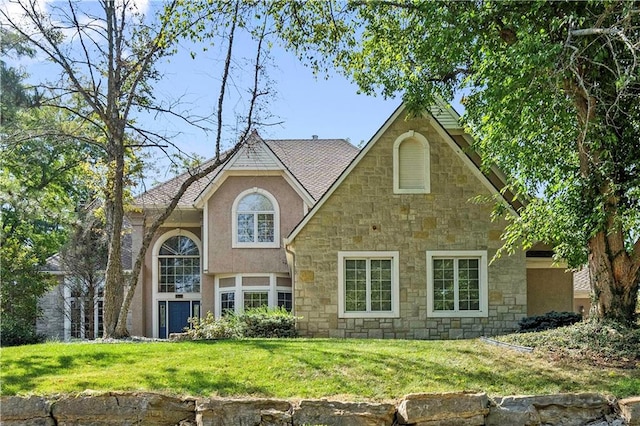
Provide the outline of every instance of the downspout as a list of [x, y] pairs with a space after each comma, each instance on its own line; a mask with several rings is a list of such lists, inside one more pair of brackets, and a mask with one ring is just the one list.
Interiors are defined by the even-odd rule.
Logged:
[[295, 252], [290, 249], [289, 241], [285, 238], [283, 241], [285, 248], [285, 253], [288, 265], [290, 270], [292, 291], [292, 298], [293, 302], [292, 307], [292, 314], [295, 316], [296, 299], [295, 294]]

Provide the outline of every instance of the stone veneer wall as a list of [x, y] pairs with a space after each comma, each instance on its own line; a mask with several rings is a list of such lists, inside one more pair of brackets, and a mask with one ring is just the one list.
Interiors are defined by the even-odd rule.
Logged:
[[[42, 296], [38, 300], [38, 306], [41, 310], [41, 314], [36, 321], [36, 333], [46, 336], [46, 338], [56, 340], [64, 340], [65, 305], [64, 296], [64, 291], [62, 285], [57, 285], [49, 290]], [[57, 276], [58, 281], [62, 283], [62, 276]]]
[[[526, 266], [523, 252], [497, 260], [489, 266], [489, 316], [484, 318], [427, 318], [426, 250], [486, 250], [489, 261], [503, 244], [500, 237], [505, 225], [503, 221], [491, 222], [492, 203], [476, 204], [469, 201], [479, 195], [492, 195], [487, 188], [444, 140], [427, 119], [406, 120], [401, 115], [387, 130], [297, 235], [291, 246], [295, 254], [295, 314], [303, 318], [298, 322], [300, 335], [315, 337], [441, 339], [470, 338], [509, 332], [517, 328], [517, 323], [527, 312]], [[338, 319], [338, 251], [393, 251], [399, 251], [400, 283], [400, 317], [391, 319]], [[417, 131], [428, 139], [430, 146], [431, 172], [431, 194], [393, 194], [393, 144], [397, 137], [410, 130]]]
[[62, 395], [50, 398], [35, 396], [22, 397], [12, 396], [0, 398], [0, 423], [5, 426], [22, 425], [121, 425], [276, 426], [320, 425], [366, 426], [418, 425], [427, 426], [552, 425], [575, 426], [583, 425], [600, 426], [640, 426], [640, 397], [627, 398], [619, 401], [596, 394], [566, 394], [535, 396], [516, 396], [491, 398], [482, 393], [411, 394], [401, 399], [397, 404], [359, 402], [355, 403], [325, 400], [303, 400], [294, 402], [274, 399], [243, 399], [172, 397], [160, 394], [111, 392], [102, 394]]

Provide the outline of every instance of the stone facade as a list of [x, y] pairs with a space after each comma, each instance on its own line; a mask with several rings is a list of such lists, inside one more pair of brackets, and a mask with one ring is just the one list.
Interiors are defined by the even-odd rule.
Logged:
[[[294, 252], [295, 294], [295, 314], [300, 317], [299, 330], [302, 335], [311, 337], [441, 339], [470, 338], [513, 331], [527, 311], [526, 267], [524, 253], [520, 252], [492, 261], [488, 268], [488, 315], [484, 317], [455, 318], [434, 318], [427, 315], [427, 277], [426, 250], [485, 250], [490, 261], [502, 244], [500, 237], [506, 224], [502, 221], [491, 222], [492, 203], [472, 203], [474, 196], [493, 196], [475, 170], [457, 154], [436, 126], [440, 125], [425, 118], [409, 119], [401, 113], [371, 144], [350, 172], [316, 209], [290, 243], [289, 249]], [[399, 315], [395, 318], [338, 318], [338, 255], [339, 251], [399, 251]], [[428, 139], [430, 152], [430, 194], [393, 194], [394, 165], [393, 158], [393, 142], [401, 135], [412, 130]]]
[[[63, 286], [59, 284], [52, 288], [39, 298], [38, 304], [41, 314], [36, 323], [36, 333], [46, 336], [47, 339], [60, 340], [65, 340], [65, 308], [64, 291]], [[61, 284], [63, 279], [62, 274], [55, 277]]]
[[154, 393], [109, 392], [100, 394], [60, 395], [54, 397], [30, 396], [5, 396], [0, 399], [0, 424], [7, 426], [20, 425], [119, 425], [278, 426], [322, 425], [331, 426], [381, 426], [404, 425], [425, 426], [546, 425], [569, 426], [580, 425], [607, 426], [640, 425], [640, 398], [635, 397], [617, 401], [595, 394], [562, 394], [554, 395], [499, 397], [492, 399], [483, 393], [411, 394], [401, 399], [398, 404], [320, 400], [291, 401], [272, 399], [242, 399], [175, 397]]

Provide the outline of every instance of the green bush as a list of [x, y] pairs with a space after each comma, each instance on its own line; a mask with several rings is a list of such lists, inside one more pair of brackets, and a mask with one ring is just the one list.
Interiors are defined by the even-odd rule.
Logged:
[[211, 312], [208, 312], [205, 318], [190, 318], [189, 320], [191, 327], [185, 330], [188, 338], [192, 340], [214, 340], [236, 338], [238, 337], [237, 328], [237, 323], [234, 316], [232, 315], [216, 319]]
[[191, 318], [189, 321], [191, 325], [185, 332], [189, 340], [205, 340], [252, 338], [289, 338], [298, 336], [295, 326], [296, 318], [289, 312], [281, 308], [272, 308], [262, 307], [247, 310], [240, 314], [229, 313], [221, 318], [216, 319], [210, 311], [205, 318]]
[[519, 332], [543, 331], [545, 330], [554, 329], [574, 324], [582, 320], [582, 316], [578, 313], [572, 312], [558, 312], [552, 311], [542, 315], [526, 317], [519, 321]]
[[30, 324], [4, 316], [0, 325], [0, 346], [14, 346], [40, 343], [44, 341], [44, 336], [40, 335], [36, 333], [34, 325]]
[[290, 338], [298, 336], [295, 324], [296, 317], [283, 308], [273, 308], [261, 307], [247, 310], [244, 313], [237, 315], [238, 326], [240, 334], [244, 337], [249, 338]]

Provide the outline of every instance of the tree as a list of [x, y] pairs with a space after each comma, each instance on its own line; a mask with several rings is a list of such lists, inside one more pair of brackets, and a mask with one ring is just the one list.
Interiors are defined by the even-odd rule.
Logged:
[[[73, 138], [57, 139], [55, 145], [47, 135], [62, 125], [69, 126], [68, 117], [61, 117], [49, 109], [33, 108], [38, 96], [25, 83], [26, 74], [19, 68], [10, 66], [3, 60], [0, 64], [2, 90], [1, 95], [2, 117], [0, 124], [0, 219], [1, 226], [0, 241], [0, 263], [2, 274], [0, 282], [0, 311], [2, 315], [2, 344], [30, 343], [37, 340], [35, 329], [36, 318], [39, 314], [38, 299], [53, 283], [49, 276], [40, 271], [49, 256], [57, 251], [66, 238], [66, 227], [73, 218], [73, 206], [84, 187], [79, 168], [86, 152], [78, 147]], [[23, 39], [3, 28], [0, 32], [2, 37], [1, 47], [4, 58], [34, 55], [33, 51]], [[46, 133], [37, 132], [35, 127], [48, 129]]]
[[465, 121], [477, 141], [476, 148], [482, 153], [486, 168], [496, 165], [508, 174], [510, 189], [530, 202], [514, 216], [506, 216], [510, 223], [504, 235], [507, 251], [518, 245], [528, 248], [537, 240], [552, 244], [558, 257], [565, 258], [574, 268], [588, 261], [594, 297], [593, 316], [633, 324], [640, 277], [640, 59], [640, 6], [639, 2], [421, 2], [392, 0], [371, 2], [280, 2], [279, 6], [279, 31], [301, 58], [318, 69], [334, 65], [353, 78], [363, 92], [392, 96], [400, 92], [409, 109], [417, 113], [438, 97], [451, 100], [455, 92], [464, 91]]
[[78, 216], [68, 241], [60, 252], [61, 266], [65, 274], [65, 280], [61, 289], [71, 295], [71, 300], [64, 300], [65, 306], [61, 307], [72, 317], [68, 319], [72, 324], [83, 325], [83, 330], [78, 337], [93, 339], [100, 335], [100, 330], [96, 336], [96, 312], [100, 311], [101, 298], [103, 290], [104, 274], [108, 252], [108, 245], [105, 233], [103, 220], [97, 211], [100, 203], [95, 199], [79, 208]]
[[87, 198], [91, 175], [84, 164], [92, 152], [91, 148], [69, 134], [65, 137], [58, 136], [75, 125], [65, 113], [47, 108], [16, 108], [12, 105], [7, 106], [14, 109], [12, 120], [4, 123], [0, 128], [3, 137], [0, 143], [0, 204], [2, 231], [0, 235], [2, 275], [0, 294], [2, 299], [3, 329], [12, 324], [20, 324], [20, 329], [34, 328], [38, 313], [37, 305], [38, 299], [52, 284], [51, 276], [40, 272], [48, 258], [58, 251], [67, 238], [68, 231], [76, 216], [75, 207]]
[[[126, 317], [139, 277], [145, 253], [155, 232], [175, 208], [180, 198], [192, 183], [211, 172], [245, 144], [255, 126], [254, 120], [259, 99], [269, 93], [260, 86], [263, 67], [265, 20], [253, 19], [252, 7], [239, 1], [200, 3], [170, 1], [159, 8], [157, 15], [146, 17], [136, 9], [135, 1], [102, 0], [97, 5], [70, 1], [64, 5], [49, 3], [45, 12], [35, 0], [10, 2], [19, 12], [20, 18], [6, 9], [0, 12], [10, 28], [29, 41], [39, 53], [55, 65], [62, 78], [39, 84], [47, 89], [52, 96], [39, 100], [41, 104], [65, 110], [92, 130], [93, 137], [84, 140], [88, 144], [99, 148], [105, 169], [102, 198], [106, 233], [109, 244], [105, 275], [104, 300], [104, 337], [123, 337], [127, 335]], [[214, 127], [216, 133], [214, 148], [216, 155], [214, 161], [193, 169], [165, 209], [148, 218], [140, 251], [136, 253], [131, 278], [123, 276], [121, 257], [125, 209], [136, 171], [140, 171], [140, 164], [130, 161], [138, 158], [138, 150], [154, 148], [166, 151], [170, 147], [178, 148], [159, 130], [139, 125], [138, 120], [143, 113], [164, 114], [178, 117], [195, 125], [195, 121], [157, 99], [152, 84], [161, 77], [157, 67], [161, 60], [175, 53], [179, 40], [187, 38], [199, 40], [205, 37], [213, 43], [214, 35], [226, 47]], [[256, 53], [250, 85], [248, 106], [243, 126], [228, 139], [222, 133], [224, 96], [229, 90], [234, 35], [244, 28], [256, 45]], [[234, 140], [226, 152], [225, 140]]]
[[[31, 105], [33, 95], [24, 86], [23, 81], [25, 77], [25, 73], [21, 69], [9, 66], [3, 58], [0, 62], [0, 97], [1, 101], [0, 118], [0, 125], [5, 125], [15, 120], [15, 115], [18, 109], [27, 107]], [[5, 56], [15, 56], [20, 57], [24, 56], [33, 57], [34, 51], [16, 34], [0, 27], [0, 52], [4, 58]]]

